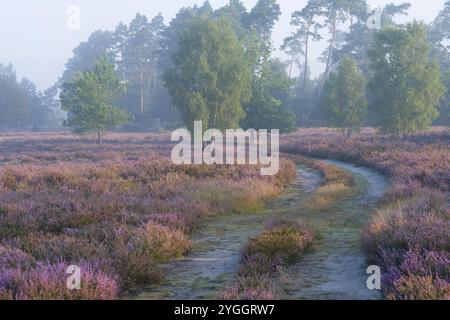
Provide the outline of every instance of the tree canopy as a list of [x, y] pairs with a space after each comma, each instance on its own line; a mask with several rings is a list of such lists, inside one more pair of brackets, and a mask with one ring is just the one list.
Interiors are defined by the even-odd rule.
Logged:
[[436, 62], [430, 60], [430, 46], [427, 40], [425, 25], [416, 22], [407, 25], [405, 29], [399, 28], [389, 28], [378, 33], [375, 40], [375, 44], [369, 53], [373, 73], [373, 77], [370, 82], [370, 87], [376, 97], [372, 103], [377, 118], [376, 124], [381, 128], [383, 132], [399, 134], [411, 133], [428, 128], [438, 116], [438, 105], [445, 91], [441, 78], [439, 67]]
[[290, 94], [292, 82], [287, 73], [284, 65], [278, 60], [267, 61], [260, 75], [254, 77], [253, 81], [252, 98], [245, 108], [246, 116], [242, 124], [244, 128], [261, 129], [279, 129], [281, 133], [287, 133], [293, 131], [295, 127], [295, 115], [287, 109], [291, 98]]
[[6, 65], [0, 64], [0, 129], [6, 130], [10, 129], [31, 130], [36, 131], [45, 128], [56, 128], [57, 126], [52, 123], [56, 110], [55, 106], [51, 104], [47, 94], [41, 92], [36, 88], [35, 84], [26, 78], [19, 80], [12, 64]]
[[199, 18], [180, 36], [178, 50], [174, 57], [174, 67], [168, 71], [164, 77], [175, 107], [180, 111], [185, 124], [189, 129], [193, 129], [194, 121], [203, 121], [203, 128], [231, 129], [239, 127], [240, 122], [245, 116], [243, 105], [251, 98], [251, 74], [250, 69], [245, 59], [245, 52], [229, 22], [225, 19], [215, 20], [211, 18]]
[[112, 129], [129, 121], [131, 118], [114, 104], [124, 91], [124, 86], [117, 77], [113, 65], [104, 58], [96, 63], [92, 71], [88, 71], [77, 74], [75, 78], [63, 84], [63, 89], [60, 96], [62, 109], [68, 113], [68, 118], [65, 122], [65, 125], [72, 128], [75, 133], [91, 133], [93, 132], [97, 134], [97, 143], [101, 144], [101, 138], [106, 129]]
[[350, 137], [352, 133], [359, 132], [364, 124], [365, 118], [367, 115], [366, 82], [362, 73], [358, 68], [356, 61], [347, 56], [342, 59], [336, 72], [331, 73], [326, 85], [325, 96], [325, 113], [327, 116], [328, 122], [331, 126], [342, 129], [346, 136]]

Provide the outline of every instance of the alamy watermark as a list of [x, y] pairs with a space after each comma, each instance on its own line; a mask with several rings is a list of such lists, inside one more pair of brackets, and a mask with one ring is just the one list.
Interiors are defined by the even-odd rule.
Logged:
[[235, 130], [227, 129], [225, 134], [217, 129], [212, 129], [206, 130], [203, 135], [202, 121], [196, 121], [194, 124], [194, 135], [192, 140], [191, 132], [186, 129], [179, 129], [173, 132], [171, 138], [172, 142], [179, 142], [172, 151], [171, 156], [172, 162], [177, 165], [186, 164], [204, 164], [211, 165], [216, 164], [220, 165], [224, 164], [231, 165], [244, 165], [248, 164], [253, 165], [261, 164], [261, 174], [266, 176], [278, 174], [279, 168], [279, 130], [275, 129], [270, 131], [264, 129], [258, 131], [251, 129], [245, 131], [241, 129]]
[[367, 268], [367, 274], [371, 274], [368, 278], [366, 283], [369, 290], [381, 290], [381, 270], [379, 266], [375, 265], [372, 265]]
[[81, 29], [81, 8], [77, 5], [72, 5], [68, 7], [67, 6], [66, 13], [67, 15], [66, 26], [68, 30], [72, 31]]
[[75, 265], [71, 265], [67, 267], [66, 273], [70, 275], [67, 279], [66, 281], [66, 285], [69, 290], [80, 290], [81, 288], [81, 268]]
[[374, 9], [368, 9], [368, 19], [366, 25], [368, 29], [373, 30], [378, 30], [382, 29], [382, 7], [378, 7]]

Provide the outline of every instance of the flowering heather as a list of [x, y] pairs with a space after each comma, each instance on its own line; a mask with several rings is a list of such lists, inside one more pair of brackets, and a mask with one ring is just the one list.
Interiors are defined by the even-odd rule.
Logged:
[[35, 265], [35, 259], [28, 254], [18, 249], [0, 245], [0, 270], [16, 269], [21, 270], [25, 270], [30, 268]]
[[66, 299], [75, 300], [106, 300], [117, 299], [118, 295], [118, 286], [115, 278], [100, 271], [95, 267], [87, 263], [78, 263], [82, 271], [81, 276], [81, 286], [80, 290], [67, 290], [67, 276], [66, 272], [68, 265], [67, 263], [48, 264], [44, 263], [38, 263], [36, 267], [29, 269], [22, 270], [18, 269], [10, 269], [2, 270], [0, 277], [0, 298], [10, 298], [20, 300], [62, 300]]
[[310, 129], [308, 130], [299, 130], [298, 132], [281, 138], [281, 151], [322, 158], [331, 158], [349, 162], [373, 168], [400, 183], [409, 183], [416, 180], [420, 185], [444, 191], [450, 191], [450, 133], [441, 131], [401, 137], [380, 135], [368, 130], [351, 139], [344, 139], [330, 129]]
[[[128, 291], [157, 283], [164, 277], [160, 264], [183, 256], [190, 248], [189, 234], [201, 223], [204, 216], [217, 214], [242, 213], [260, 208], [262, 201], [278, 194], [283, 186], [295, 176], [295, 166], [291, 161], [282, 160], [278, 176], [262, 177], [258, 166], [176, 166], [171, 163], [169, 138], [163, 135], [115, 134], [108, 136], [103, 146], [95, 146], [85, 139], [65, 134], [40, 134], [36, 135], [2, 134], [0, 138], [0, 270], [2, 277], [0, 284], [0, 299], [113, 299]], [[63, 266], [74, 264], [82, 267], [82, 281], [85, 285], [80, 292], [67, 291], [65, 284], [66, 275]]]
[[285, 266], [296, 262], [303, 253], [312, 245], [314, 238], [313, 234], [306, 225], [292, 221], [276, 219], [267, 223], [265, 231], [256, 237], [251, 239], [245, 251], [244, 259], [247, 260], [254, 255], [261, 255], [278, 266]]
[[244, 249], [238, 283], [234, 286], [226, 288], [219, 298], [227, 300], [239, 299], [240, 300], [272, 300], [278, 297], [273, 280], [274, 277], [281, 268], [291, 265], [298, 261], [301, 257], [312, 245], [314, 241], [314, 234], [308, 226], [299, 222], [281, 219], [272, 219], [266, 222], [265, 231], [259, 235], [251, 239], [246, 248]]
[[450, 299], [450, 239], [449, 235], [450, 225], [450, 132], [439, 131], [403, 137], [383, 136], [369, 130], [352, 139], [345, 140], [334, 134], [332, 130], [321, 129], [299, 130], [299, 132], [282, 138], [282, 148], [284, 152], [310, 156], [336, 159], [370, 167], [390, 177], [394, 182], [392, 188], [386, 193], [381, 207], [364, 232], [363, 239], [369, 258], [383, 269], [382, 288], [386, 298], [391, 299]]
[[116, 133], [108, 134], [104, 139], [104, 144], [99, 146], [94, 143], [95, 138], [88, 136], [82, 137], [66, 133], [2, 133], [0, 136], [0, 164], [3, 162], [9, 162], [25, 164], [46, 165], [58, 162], [64, 162], [71, 163], [76, 162], [83, 163], [102, 162], [106, 159], [113, 161], [123, 160], [130, 161], [135, 161], [153, 156], [164, 155], [170, 153], [171, 146], [169, 134], [132, 134]]

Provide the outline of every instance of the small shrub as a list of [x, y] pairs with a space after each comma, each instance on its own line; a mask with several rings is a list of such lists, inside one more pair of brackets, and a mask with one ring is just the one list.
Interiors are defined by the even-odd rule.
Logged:
[[430, 276], [406, 275], [408, 276], [403, 276], [394, 282], [393, 287], [386, 295], [387, 299], [392, 300], [450, 300], [450, 284], [441, 280], [437, 280]]
[[281, 221], [282, 222], [268, 223], [269, 228], [261, 234], [251, 240], [246, 249], [246, 255], [252, 255], [258, 253], [273, 261], [280, 261], [284, 264], [291, 264], [297, 261], [300, 256], [312, 245], [314, 238], [313, 233], [304, 225], [293, 222]]
[[314, 235], [310, 228], [305, 224], [294, 221], [282, 219], [271, 219], [266, 222], [264, 232], [250, 240], [243, 253], [242, 263], [239, 273], [238, 283], [234, 286], [228, 287], [220, 294], [220, 298], [226, 300], [273, 300], [278, 298], [278, 291], [274, 284], [273, 279], [274, 275], [283, 267], [297, 262], [302, 255], [312, 246], [314, 239]]
[[69, 290], [67, 287], [67, 276], [66, 271], [68, 265], [64, 263], [54, 264], [49, 264], [39, 263], [35, 268], [25, 271], [21, 271], [17, 269], [4, 270], [0, 276], [0, 297], [9, 299], [22, 300], [106, 300], [117, 299], [119, 291], [116, 278], [99, 271], [92, 265], [85, 263], [79, 263], [81, 270], [81, 290]]
[[152, 249], [146, 245], [145, 240], [142, 239], [142, 234], [133, 235], [127, 230], [120, 229], [115, 231], [112, 250], [112, 264], [116, 272], [119, 276], [120, 282], [120, 286], [124, 289], [134, 289], [144, 284], [149, 285], [160, 282], [164, 275], [162, 271], [158, 266], [153, 256]]
[[0, 245], [0, 272], [10, 269], [25, 270], [32, 268], [36, 262], [34, 258], [28, 254], [19, 249], [6, 246]]
[[190, 249], [191, 244], [185, 233], [179, 230], [158, 224], [148, 223], [145, 229], [142, 238], [142, 246], [148, 247], [148, 248], [152, 253], [152, 257], [155, 261], [162, 262], [180, 258]]

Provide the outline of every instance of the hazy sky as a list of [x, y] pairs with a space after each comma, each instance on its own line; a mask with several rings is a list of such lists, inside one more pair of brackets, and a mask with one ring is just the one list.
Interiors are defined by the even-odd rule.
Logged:
[[[45, 89], [54, 83], [63, 71], [65, 63], [72, 55], [72, 51], [81, 41], [85, 41], [92, 31], [99, 29], [113, 29], [120, 21], [128, 23], [138, 11], [152, 17], [161, 11], [167, 22], [174, 17], [179, 8], [196, 4], [202, 4], [203, 0], [94, 0], [40, 0], [36, 1], [24, 0], [0, 0], [0, 63], [13, 62], [19, 77], [27, 77], [37, 84], [38, 88]], [[291, 13], [303, 7], [308, 0], [279, 0], [283, 14], [274, 31], [274, 44], [278, 49], [283, 39], [292, 31], [289, 23]], [[408, 0], [413, 5], [409, 19], [414, 18], [428, 22], [432, 21], [444, 4], [445, 0]], [[67, 27], [67, 8], [71, 5], [78, 5], [81, 9], [81, 30], [70, 31]], [[402, 3], [408, 1], [390, 0], [369, 0], [369, 5], [376, 6], [388, 3]], [[226, 4], [228, 0], [209, 0], [213, 7], [217, 8]], [[243, 0], [248, 9], [253, 6], [258, 0]], [[313, 51], [314, 59], [322, 49], [319, 44]], [[316, 64], [313, 68], [314, 73], [318, 72], [322, 66]]]

